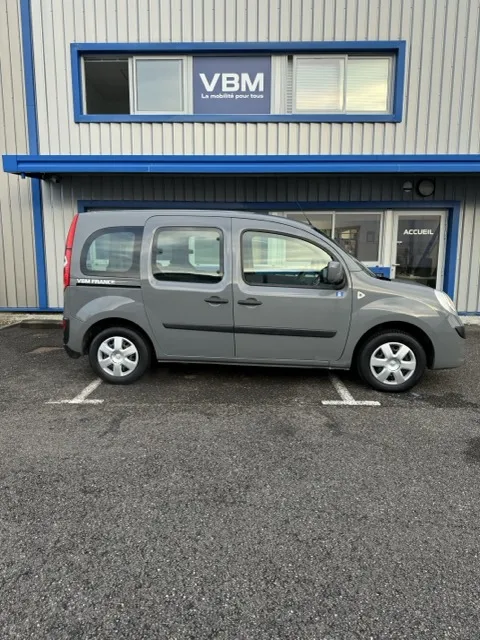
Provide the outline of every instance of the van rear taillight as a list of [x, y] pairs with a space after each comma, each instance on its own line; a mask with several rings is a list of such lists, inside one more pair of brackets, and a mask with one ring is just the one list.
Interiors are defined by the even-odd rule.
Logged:
[[75, 233], [79, 214], [76, 214], [73, 219], [71, 223], [67, 237], [65, 250], [64, 263], [64, 287], [68, 287], [70, 284], [71, 262], [72, 251]]

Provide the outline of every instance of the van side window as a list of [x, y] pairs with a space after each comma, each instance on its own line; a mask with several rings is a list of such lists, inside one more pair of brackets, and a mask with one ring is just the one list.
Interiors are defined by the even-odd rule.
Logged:
[[203, 283], [216, 283], [221, 281], [224, 275], [223, 262], [223, 235], [220, 230], [212, 228], [183, 228], [166, 228], [157, 230], [153, 244], [152, 269], [153, 276], [158, 280], [167, 281]]
[[81, 269], [83, 273], [97, 276], [102, 275], [130, 277], [134, 276], [139, 277], [139, 262], [142, 231], [142, 227], [114, 227], [97, 231], [88, 238], [82, 250], [81, 259]]
[[332, 288], [332, 285], [326, 283], [326, 268], [332, 257], [325, 251], [316, 245], [302, 239], [286, 235], [257, 231], [246, 231], [242, 237], [242, 263], [243, 277], [246, 283], [252, 285], [264, 285], [290, 287], [309, 287]]

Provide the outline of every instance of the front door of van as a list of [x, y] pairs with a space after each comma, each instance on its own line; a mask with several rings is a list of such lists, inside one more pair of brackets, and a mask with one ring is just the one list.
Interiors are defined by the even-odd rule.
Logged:
[[232, 219], [232, 240], [234, 248], [234, 284], [233, 289], [236, 357], [241, 360], [289, 363], [324, 364], [337, 361], [342, 355], [349, 331], [352, 305], [352, 294], [347, 282], [340, 290], [324, 282], [325, 268], [332, 257], [308, 231], [304, 232], [286, 225], [279, 229], [279, 225], [271, 222], [266, 217], [258, 221]]
[[173, 214], [169, 216], [156, 216], [149, 219], [146, 224], [142, 252], [142, 287], [146, 312], [161, 355], [166, 357], [190, 359], [226, 359], [234, 357], [232, 276], [230, 252], [231, 236], [231, 219], [204, 215], [193, 218]]

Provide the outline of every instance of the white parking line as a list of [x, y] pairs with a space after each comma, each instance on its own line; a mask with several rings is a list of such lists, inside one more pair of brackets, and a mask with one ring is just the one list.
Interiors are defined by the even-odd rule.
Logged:
[[381, 403], [378, 401], [356, 401], [348, 390], [346, 386], [335, 376], [331, 374], [329, 377], [334, 387], [340, 396], [341, 400], [335, 400], [331, 401], [327, 400], [322, 401], [322, 405], [332, 405], [355, 406], [381, 406]]
[[89, 395], [99, 387], [102, 382], [102, 379], [96, 379], [84, 388], [74, 399], [68, 400], [49, 401], [45, 404], [100, 404], [105, 401], [102, 399], [87, 399]]
[[[330, 374], [330, 379], [341, 400], [325, 400], [321, 401], [321, 405], [352, 406], [381, 406], [380, 401], [357, 401], [348, 390], [346, 386], [334, 375]], [[88, 396], [99, 387], [102, 382], [102, 379], [96, 379], [84, 388], [77, 396], [72, 399], [59, 400], [46, 402], [46, 404], [68, 404], [72, 405], [87, 404], [101, 404], [105, 401], [102, 399], [89, 399]]]

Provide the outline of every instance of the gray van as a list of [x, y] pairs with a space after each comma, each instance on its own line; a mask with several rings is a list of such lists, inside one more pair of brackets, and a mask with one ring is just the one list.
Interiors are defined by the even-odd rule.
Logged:
[[154, 359], [161, 362], [192, 362], [348, 369], [355, 365], [364, 381], [379, 391], [402, 392], [416, 385], [426, 368], [441, 369], [458, 367], [464, 362], [465, 329], [448, 294], [422, 285], [380, 278], [313, 226], [272, 215], [232, 211], [113, 210], [82, 213], [74, 218], [67, 239], [64, 269], [65, 300], [64, 323], [64, 342], [67, 353], [74, 358], [87, 354], [94, 372], [108, 383], [127, 384], [139, 379]]

